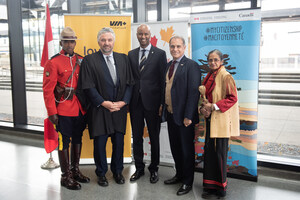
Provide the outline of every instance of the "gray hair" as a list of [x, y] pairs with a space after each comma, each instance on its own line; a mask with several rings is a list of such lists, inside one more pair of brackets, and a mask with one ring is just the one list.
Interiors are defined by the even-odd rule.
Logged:
[[115, 41], [115, 34], [113, 30], [114, 29], [112, 29], [110, 27], [106, 27], [102, 28], [98, 33], [97, 36], [97, 40], [98, 42], [102, 34], [109, 33], [110, 33], [114, 36], [113, 37]]
[[146, 26], [149, 31], [151, 31], [150, 26], [149, 26], [146, 24], [140, 24], [137, 28], [137, 32], [138, 30], [138, 29], [142, 27], [142, 26]]
[[176, 36], [171, 37], [169, 41], [169, 46], [171, 42], [173, 39], [178, 39], [182, 40], [184, 47], [185, 45], [185, 40], [182, 36], [174, 35]]
[[223, 54], [220, 50], [216, 49], [215, 49], [211, 51], [210, 51], [207, 56], [207, 60], [212, 53], [216, 53], [220, 58], [221, 62], [223, 59]]

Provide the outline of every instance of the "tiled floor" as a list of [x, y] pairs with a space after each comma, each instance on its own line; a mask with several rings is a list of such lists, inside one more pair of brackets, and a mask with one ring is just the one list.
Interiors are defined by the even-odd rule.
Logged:
[[[129, 177], [135, 170], [133, 164], [126, 164], [123, 172], [126, 182], [124, 185], [119, 185], [114, 182], [110, 171], [106, 174], [109, 181], [109, 186], [105, 188], [98, 186], [96, 177], [94, 171], [96, 166], [92, 165], [81, 165], [81, 171], [91, 178], [91, 182], [87, 184], [82, 184], [82, 189], [79, 191], [73, 191], [60, 187], [60, 168], [52, 170], [44, 170], [40, 168], [41, 164], [47, 161], [49, 157], [43, 148], [42, 138], [38, 135], [31, 138], [19, 138], [6, 136], [0, 132], [0, 157], [1, 161], [0, 168], [0, 200], [55, 200], [64, 199], [69, 200], [93, 199], [116, 200], [139, 200], [148, 199], [154, 200], [175, 199], [196, 200], [201, 199], [202, 185], [202, 173], [195, 172], [195, 180], [192, 191], [186, 195], [180, 197], [175, 194], [180, 185], [174, 185], [168, 186], [163, 184], [163, 180], [170, 178], [174, 175], [174, 168], [167, 166], [161, 166], [159, 170], [160, 181], [154, 185], [149, 182], [149, 173], [147, 172], [141, 179], [134, 183], [129, 182]], [[253, 182], [237, 179], [229, 178], [227, 199], [236, 200], [241, 200], [245, 199], [250, 200], [280, 200], [284, 199], [293, 200], [300, 199], [300, 173], [269, 169], [258, 167], [258, 182]], [[57, 152], [53, 152], [53, 158], [58, 163]]]

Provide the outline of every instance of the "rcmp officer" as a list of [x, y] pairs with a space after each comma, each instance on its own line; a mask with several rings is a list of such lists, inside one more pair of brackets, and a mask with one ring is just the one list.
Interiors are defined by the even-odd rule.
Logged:
[[[82, 143], [82, 134], [86, 126], [85, 111], [79, 101], [75, 93], [77, 88], [78, 76], [80, 68], [80, 64], [83, 57], [75, 53], [74, 52], [77, 38], [74, 31], [69, 27], [65, 27], [60, 34], [60, 43], [62, 50], [48, 61], [47, 62], [44, 69], [43, 80], [43, 91], [44, 99], [49, 118], [52, 123], [56, 125], [56, 129], [59, 135], [59, 145], [58, 154], [62, 173], [61, 178], [61, 185], [69, 189], [78, 190], [82, 187], [78, 182], [87, 183], [91, 180], [79, 171], [79, 165]], [[69, 145], [70, 141], [72, 142], [71, 147], [71, 164], [69, 160]]]

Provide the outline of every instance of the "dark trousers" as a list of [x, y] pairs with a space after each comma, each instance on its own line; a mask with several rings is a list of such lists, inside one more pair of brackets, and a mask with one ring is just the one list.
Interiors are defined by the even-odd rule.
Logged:
[[[96, 175], [99, 176], [105, 176], [105, 175], [108, 170], [106, 151], [106, 146], [109, 135], [103, 135], [95, 137], [94, 142], [94, 159], [96, 167]], [[123, 162], [124, 142], [124, 135], [123, 133], [115, 132], [117, 133], [111, 135], [112, 149], [111, 166], [111, 170], [113, 174], [117, 174], [122, 173], [123, 167]]]
[[204, 188], [221, 190], [222, 191], [226, 191], [227, 187], [227, 162], [228, 144], [229, 138], [211, 138], [210, 135], [210, 119], [206, 119], [206, 133], [204, 151], [204, 165], [203, 180], [203, 184]]
[[179, 125], [175, 124], [172, 113], [167, 113], [167, 121], [169, 138], [172, 155], [175, 163], [176, 173], [176, 177], [182, 180], [182, 184], [193, 185], [194, 175], [195, 157], [194, 138], [195, 134], [194, 129], [194, 123], [187, 127], [186, 128], [183, 124], [179, 126]]
[[145, 109], [142, 102], [140, 98], [137, 104], [132, 108], [131, 106], [130, 113], [131, 121], [133, 137], [133, 154], [135, 162], [136, 170], [144, 170], [145, 166], [143, 159], [144, 155], [143, 146], [143, 140], [144, 128], [145, 124], [144, 119], [146, 120], [147, 127], [149, 134], [150, 141], [151, 147], [151, 163], [148, 168], [150, 172], [158, 171], [159, 160], [160, 156], [160, 146], [159, 142], [160, 126], [160, 118], [158, 113], [158, 109], [150, 111]]
[[86, 115], [82, 115], [82, 114], [79, 110], [79, 115], [75, 117], [64, 116], [58, 115], [58, 124], [56, 127], [56, 131], [61, 134], [61, 137], [59, 137], [59, 150], [68, 149], [70, 141], [74, 144], [81, 144], [82, 142], [82, 134], [86, 127]]

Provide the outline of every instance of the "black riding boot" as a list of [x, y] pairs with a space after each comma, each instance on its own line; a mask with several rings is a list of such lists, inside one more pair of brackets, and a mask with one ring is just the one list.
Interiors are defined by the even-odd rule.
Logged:
[[69, 159], [69, 151], [68, 149], [64, 149], [66, 150], [58, 151], [59, 160], [62, 173], [61, 178], [61, 185], [67, 188], [67, 189], [76, 190], [77, 190], [81, 189], [81, 185], [73, 179], [72, 174], [70, 170]]
[[83, 183], [87, 183], [90, 182], [90, 179], [82, 174], [79, 169], [79, 162], [81, 153], [81, 149], [82, 145], [80, 144], [72, 144], [71, 149], [71, 171], [74, 179], [79, 182]]

